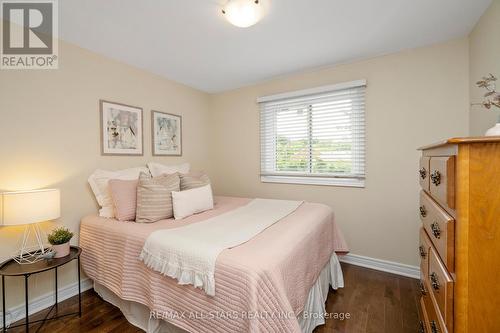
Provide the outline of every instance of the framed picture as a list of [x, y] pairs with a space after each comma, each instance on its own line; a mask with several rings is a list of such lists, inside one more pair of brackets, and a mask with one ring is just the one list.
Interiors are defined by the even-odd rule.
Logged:
[[153, 110], [151, 118], [152, 120], [152, 126], [151, 130], [152, 134], [152, 151], [154, 156], [182, 156], [182, 116], [161, 112]]
[[100, 100], [101, 134], [101, 155], [143, 155], [143, 123], [142, 108], [132, 106], [103, 100]]

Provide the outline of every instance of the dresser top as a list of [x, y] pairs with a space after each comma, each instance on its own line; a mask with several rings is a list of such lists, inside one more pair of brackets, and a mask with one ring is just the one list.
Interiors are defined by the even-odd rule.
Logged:
[[463, 144], [486, 143], [500, 143], [500, 136], [479, 136], [477, 137], [456, 137], [445, 140], [432, 144], [420, 147], [419, 150], [424, 150], [444, 146], [450, 144]]

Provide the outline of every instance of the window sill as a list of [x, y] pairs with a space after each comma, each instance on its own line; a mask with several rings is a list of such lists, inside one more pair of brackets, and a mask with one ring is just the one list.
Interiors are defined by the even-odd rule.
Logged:
[[307, 185], [337, 186], [342, 187], [348, 187], [365, 188], [365, 179], [345, 178], [336, 178], [314, 177], [304, 177], [282, 176], [261, 176], [261, 182], [268, 183], [296, 184]]

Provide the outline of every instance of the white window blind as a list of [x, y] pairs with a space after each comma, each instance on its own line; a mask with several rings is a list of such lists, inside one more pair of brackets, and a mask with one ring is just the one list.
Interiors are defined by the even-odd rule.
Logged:
[[261, 181], [270, 182], [349, 186], [363, 187], [365, 176], [365, 98], [366, 82], [362, 80], [342, 84], [259, 98], [260, 109], [261, 145]]

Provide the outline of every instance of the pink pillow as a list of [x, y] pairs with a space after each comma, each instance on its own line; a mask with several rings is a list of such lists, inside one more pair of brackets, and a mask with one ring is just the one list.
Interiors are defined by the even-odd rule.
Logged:
[[123, 180], [113, 179], [109, 181], [109, 188], [113, 204], [115, 215], [116, 218], [121, 221], [135, 221], [136, 215], [137, 189], [138, 184], [138, 180]]

